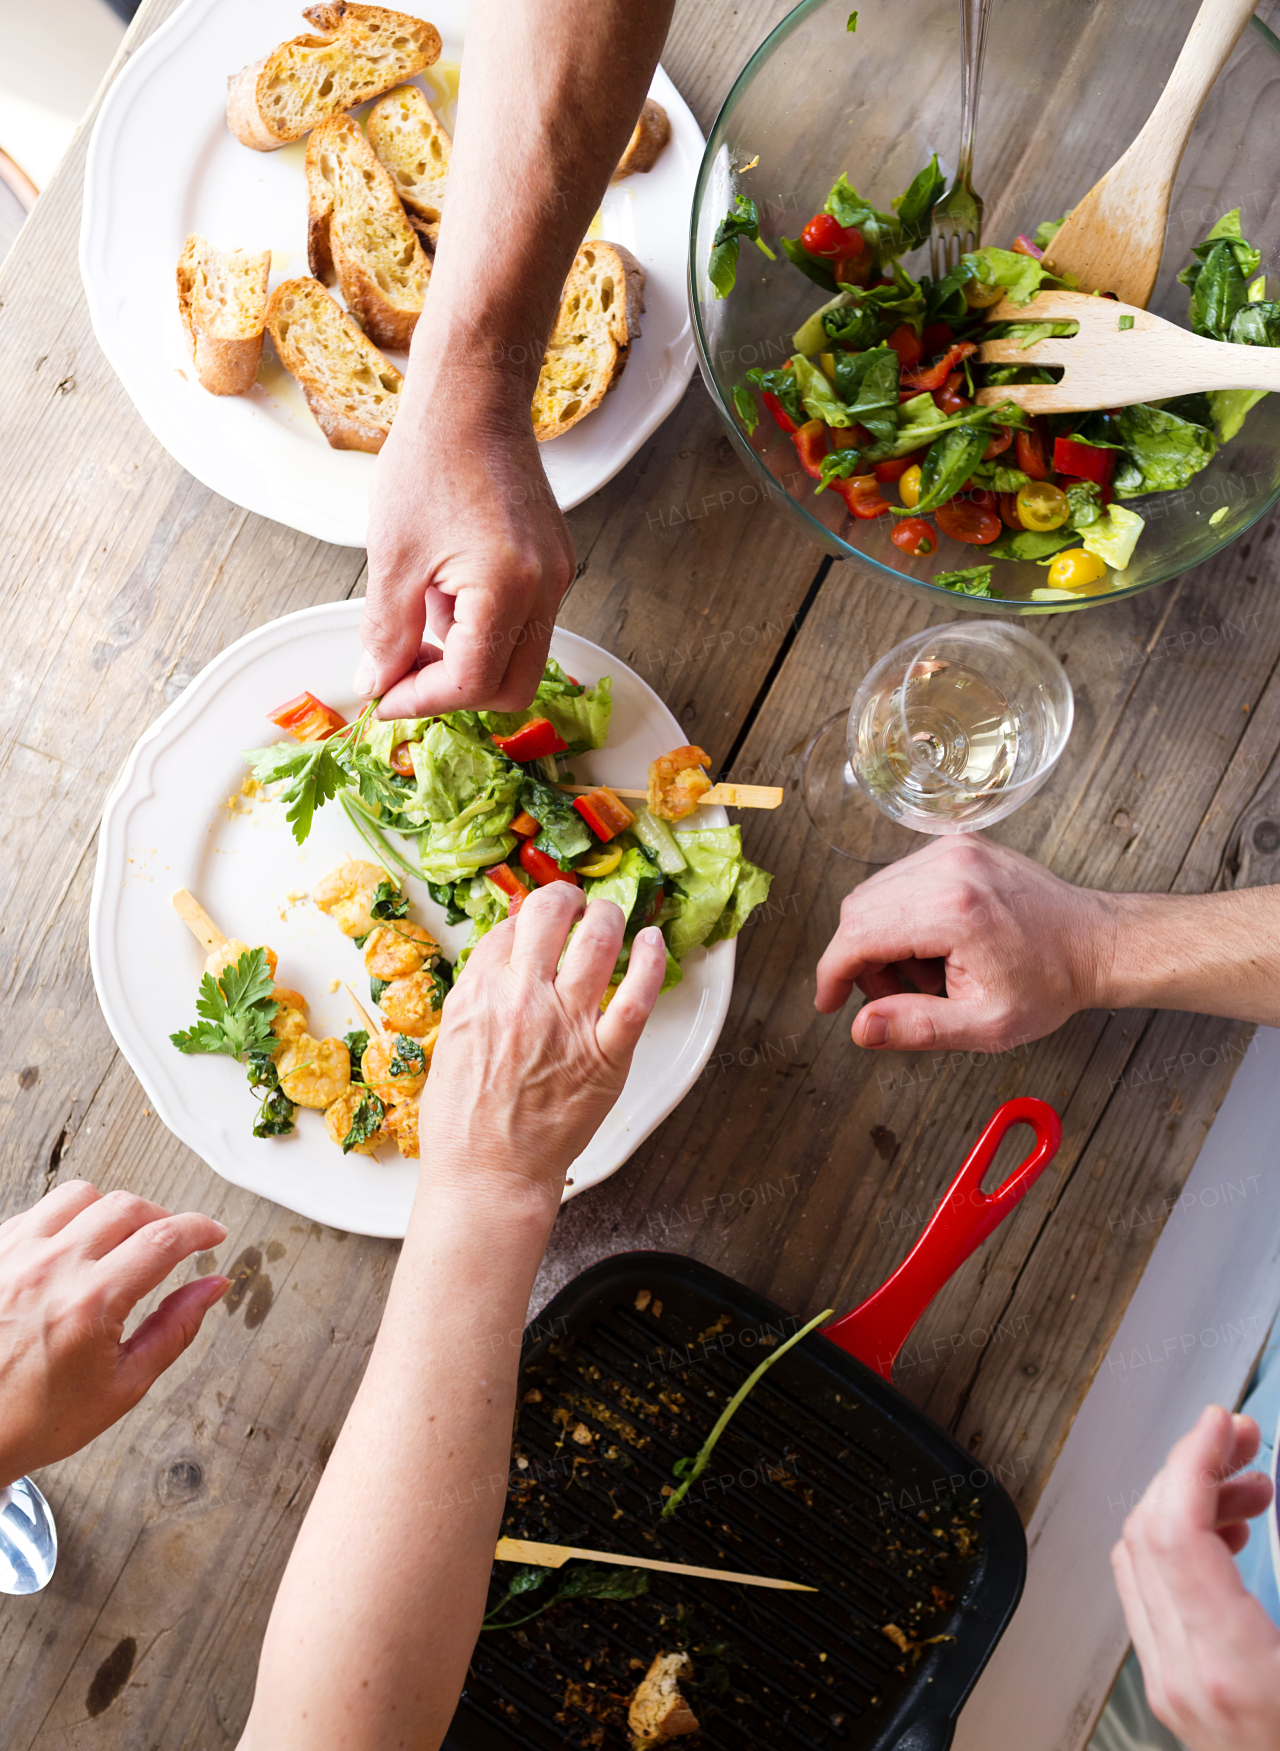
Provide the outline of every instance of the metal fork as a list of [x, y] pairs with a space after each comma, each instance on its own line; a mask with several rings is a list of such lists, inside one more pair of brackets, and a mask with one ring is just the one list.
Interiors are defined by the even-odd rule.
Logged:
[[972, 171], [978, 107], [990, 0], [960, 0], [962, 86], [961, 149], [955, 179], [951, 188], [932, 212], [931, 271], [935, 280], [942, 278], [965, 254], [980, 247], [985, 205], [972, 187]]

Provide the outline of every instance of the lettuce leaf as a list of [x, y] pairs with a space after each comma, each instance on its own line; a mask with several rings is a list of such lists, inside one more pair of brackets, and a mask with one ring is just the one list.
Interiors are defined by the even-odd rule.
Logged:
[[727, 905], [703, 941], [707, 948], [718, 941], [736, 937], [755, 908], [766, 900], [773, 880], [773, 875], [748, 862], [745, 858], [739, 861], [734, 886]]
[[753, 908], [766, 897], [771, 877], [742, 858], [740, 827], [696, 830], [675, 834], [688, 868], [668, 879], [680, 909], [664, 930], [671, 955], [679, 962], [694, 947], [737, 934]]
[[1122, 571], [1127, 568], [1138, 540], [1145, 526], [1143, 518], [1114, 502], [1098, 521], [1084, 529], [1081, 537], [1082, 547], [1101, 558], [1115, 570]]
[[829, 426], [847, 428], [855, 423], [854, 417], [838, 396], [823, 372], [798, 353], [790, 361], [799, 390], [803, 406], [808, 417], [825, 421]]
[[887, 440], [896, 432], [897, 424], [900, 366], [898, 354], [886, 345], [858, 352], [837, 351], [834, 357], [836, 388], [851, 415], [851, 423], [862, 424], [875, 440]]
[[969, 596], [987, 598], [993, 596], [992, 585], [993, 568], [991, 564], [982, 564], [960, 570], [937, 573], [930, 581], [936, 585]]
[[962, 259], [972, 267], [974, 277], [986, 286], [1003, 288], [1011, 303], [1019, 305], [1027, 303], [1047, 283], [1057, 288], [1073, 282], [1054, 275], [1034, 257], [988, 245], [967, 255]]

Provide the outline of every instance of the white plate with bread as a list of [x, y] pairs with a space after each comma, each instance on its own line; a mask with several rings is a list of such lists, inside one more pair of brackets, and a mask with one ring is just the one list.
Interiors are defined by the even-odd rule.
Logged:
[[[412, 323], [425, 295], [445, 187], [466, 21], [466, 0], [418, 0], [414, 15], [331, 0], [300, 16], [298, 0], [187, 0], [125, 65], [106, 95], [89, 147], [79, 261], [96, 336], [139, 412], [159, 441], [195, 477], [233, 502], [327, 542], [363, 547], [373, 458], [394, 416]], [[688, 218], [703, 139], [694, 118], [661, 68], [630, 149], [635, 169], [612, 184], [570, 276], [580, 308], [621, 280], [609, 318], [597, 310], [586, 362], [562, 316], [549, 347], [533, 411], [551, 487], [564, 509], [580, 503], [615, 474], [678, 403], [695, 364], [686, 292]], [[320, 91], [337, 92], [350, 107], [327, 116]], [[386, 20], [411, 21], [387, 39]], [[398, 262], [387, 290], [386, 262]]]
[[[256, 1106], [242, 1066], [228, 1057], [186, 1056], [170, 1045], [169, 1035], [193, 1024], [204, 953], [171, 903], [175, 890], [189, 889], [226, 936], [272, 947], [279, 956], [278, 979], [307, 999], [316, 1038], [363, 1026], [350, 991], [368, 999], [362, 956], [310, 898], [319, 881], [347, 859], [369, 857], [368, 848], [335, 800], [319, 810], [305, 845], [296, 846], [280, 803], [242, 788], [248, 773], [242, 750], [281, 739], [269, 711], [307, 689], [352, 719], [360, 708], [350, 693], [350, 654], [362, 607], [358, 600], [319, 605], [263, 625], [232, 645], [203, 670], [136, 744], [104, 808], [88, 929], [95, 988], [109, 1027], [162, 1122], [224, 1178], [309, 1218], [360, 1234], [403, 1236], [420, 1166], [389, 1148], [372, 1157], [336, 1150], [318, 1112], [301, 1112], [293, 1136], [261, 1139], [250, 1134]], [[571, 1171], [568, 1198], [615, 1173], [702, 1076], [728, 1012], [737, 947], [731, 938], [685, 956], [680, 984], [660, 997], [643, 1034], [620, 1099]], [[574, 762], [584, 783], [642, 783], [650, 761], [683, 740], [681, 726], [647, 683], [607, 651], [557, 628], [550, 653], [584, 683], [612, 676], [613, 712], [607, 746]], [[426, 926], [453, 961], [468, 936], [469, 924], [450, 926], [422, 880], [396, 875], [412, 903], [411, 920]], [[727, 825], [723, 808], [703, 806], [698, 825]], [[420, 1165], [431, 1163], [430, 1137], [423, 1134]]]

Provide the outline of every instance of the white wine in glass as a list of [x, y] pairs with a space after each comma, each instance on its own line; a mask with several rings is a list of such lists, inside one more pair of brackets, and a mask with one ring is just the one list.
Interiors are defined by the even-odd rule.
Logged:
[[820, 727], [808, 746], [803, 783], [807, 812], [828, 843], [845, 855], [872, 864], [887, 863], [917, 847], [916, 834], [960, 833], [990, 825], [1019, 807], [1046, 779], [1069, 737], [1073, 713], [1072, 692], [1063, 667], [1043, 643], [1016, 625], [967, 621], [931, 629], [900, 644], [877, 663], [860, 685], [850, 711]]

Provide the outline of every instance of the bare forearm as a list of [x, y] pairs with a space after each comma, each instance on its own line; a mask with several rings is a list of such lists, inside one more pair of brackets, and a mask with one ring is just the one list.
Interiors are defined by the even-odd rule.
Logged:
[[670, 20], [673, 0], [471, 0], [456, 134], [439, 244], [426, 306], [413, 343], [409, 394], [411, 409], [418, 404], [413, 378], [425, 385], [445, 369], [475, 376], [478, 397], [503, 393], [526, 413], [565, 277], [636, 121]]
[[424, 1179], [369, 1367], [295, 1546], [269, 1623], [244, 1751], [382, 1751], [387, 1745], [436, 1746], [449, 1724], [478, 1631], [506, 1487], [520, 1340], [528, 1298], [555, 1211], [555, 1197], [532, 1196], [524, 1207], [466, 1189], [465, 1168], [453, 1174], [424, 1162]]
[[1108, 902], [1115, 942], [1101, 972], [1096, 1003], [1107, 1008], [1161, 1008], [1185, 1010], [1280, 1026], [1280, 887], [1265, 888], [1203, 895], [1117, 895]]

